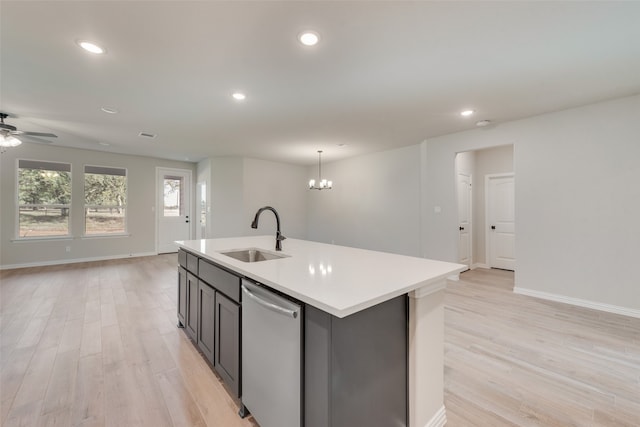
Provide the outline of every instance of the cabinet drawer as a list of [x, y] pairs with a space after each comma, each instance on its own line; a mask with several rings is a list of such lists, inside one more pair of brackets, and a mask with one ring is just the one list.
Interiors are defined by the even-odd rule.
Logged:
[[199, 268], [199, 277], [206, 282], [236, 302], [240, 302], [240, 278], [207, 261], [200, 259]]
[[198, 257], [192, 254], [188, 253], [186, 255], [186, 269], [197, 276], [198, 274]]
[[182, 249], [179, 249], [178, 254], [178, 261], [180, 266], [186, 269], [187, 267], [187, 252]]

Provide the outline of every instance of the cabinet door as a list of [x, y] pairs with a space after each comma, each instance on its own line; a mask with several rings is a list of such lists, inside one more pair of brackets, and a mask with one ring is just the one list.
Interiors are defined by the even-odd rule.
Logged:
[[198, 346], [210, 363], [214, 364], [215, 325], [215, 290], [204, 282], [199, 280], [198, 291], [198, 307], [199, 311], [198, 324]]
[[216, 292], [216, 326], [215, 359], [215, 369], [236, 396], [240, 397], [240, 305], [234, 302], [219, 292]]
[[186, 333], [193, 341], [197, 342], [198, 304], [198, 279], [192, 274], [187, 272], [187, 308], [185, 328]]
[[185, 268], [179, 266], [178, 273], [177, 305], [177, 309], [178, 327], [184, 327], [187, 313], [187, 273]]

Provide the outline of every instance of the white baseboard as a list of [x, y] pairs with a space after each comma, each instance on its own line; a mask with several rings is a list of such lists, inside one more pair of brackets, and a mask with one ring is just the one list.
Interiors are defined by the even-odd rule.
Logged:
[[482, 263], [475, 263], [471, 265], [470, 269], [473, 270], [478, 268], [489, 269], [491, 268], [486, 264]]
[[634, 309], [586, 300], [555, 294], [529, 289], [517, 287], [514, 288], [514, 293], [530, 296], [542, 299], [554, 301], [582, 307], [593, 309], [616, 314], [638, 318], [640, 318], [640, 310]]
[[0, 270], [5, 270], [21, 268], [36, 267], [68, 264], [88, 262], [97, 261], [101, 261], [119, 259], [138, 257], [153, 256], [158, 254], [154, 252], [145, 252], [141, 253], [137, 253], [109, 256], [85, 258], [64, 259], [60, 260], [44, 261], [20, 264], [0, 265]]
[[444, 404], [434, 415], [424, 427], [444, 427], [447, 421], [446, 414], [446, 410]]

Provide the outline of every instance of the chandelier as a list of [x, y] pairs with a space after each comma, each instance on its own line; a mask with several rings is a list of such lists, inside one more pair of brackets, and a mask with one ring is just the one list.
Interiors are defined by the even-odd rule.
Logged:
[[332, 188], [332, 181], [321, 178], [321, 156], [322, 150], [318, 150], [318, 180], [311, 179], [309, 182], [309, 189], [319, 190], [330, 189]]

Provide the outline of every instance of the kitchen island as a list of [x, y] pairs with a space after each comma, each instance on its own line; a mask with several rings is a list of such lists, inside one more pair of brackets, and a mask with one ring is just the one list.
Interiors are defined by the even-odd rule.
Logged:
[[[447, 276], [456, 275], [467, 267], [458, 264], [293, 239], [285, 240], [279, 258], [256, 262], [245, 262], [222, 253], [255, 248], [274, 254], [275, 239], [271, 236], [193, 240], [177, 242], [184, 253], [201, 260], [203, 266], [212, 265], [238, 277], [248, 279], [299, 302], [304, 306], [302, 382], [303, 394], [303, 423], [306, 427], [347, 425], [355, 423], [382, 423], [379, 411], [385, 411], [386, 400], [395, 413], [381, 425], [428, 427], [444, 425], [446, 418], [443, 403], [443, 296]], [[391, 384], [396, 390], [388, 390]]]

